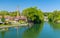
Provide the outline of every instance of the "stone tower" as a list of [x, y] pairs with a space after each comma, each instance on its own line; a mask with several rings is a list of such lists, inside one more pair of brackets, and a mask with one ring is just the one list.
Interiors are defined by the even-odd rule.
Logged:
[[17, 16], [20, 16], [19, 6], [17, 6]]

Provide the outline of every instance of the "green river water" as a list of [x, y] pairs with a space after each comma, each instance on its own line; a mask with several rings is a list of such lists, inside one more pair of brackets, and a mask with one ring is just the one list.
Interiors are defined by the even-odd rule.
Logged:
[[38, 24], [36, 24], [31, 27], [25, 27], [13, 28], [9, 28], [9, 30], [7, 31], [0, 31], [0, 38], [60, 38], [60, 24], [57, 24], [45, 22], [44, 23]]

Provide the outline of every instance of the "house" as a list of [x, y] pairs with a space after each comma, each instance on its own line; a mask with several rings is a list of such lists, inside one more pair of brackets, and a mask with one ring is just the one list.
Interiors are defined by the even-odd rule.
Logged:
[[16, 21], [19, 21], [20, 17], [21, 16], [18, 16], [14, 17], [15, 22]]
[[[7, 21], [17, 21], [17, 22], [21, 20], [27, 22], [27, 18], [24, 16], [14, 16], [16, 17], [8, 16], [4, 16], [6, 22]], [[3, 16], [0, 16], [0, 20], [2, 17]]]
[[25, 16], [20, 16], [20, 20], [27, 21], [27, 17]]
[[27, 18], [24, 16], [17, 16], [13, 18], [15, 19], [13, 20], [17, 21], [22, 20], [23, 21], [27, 21]]

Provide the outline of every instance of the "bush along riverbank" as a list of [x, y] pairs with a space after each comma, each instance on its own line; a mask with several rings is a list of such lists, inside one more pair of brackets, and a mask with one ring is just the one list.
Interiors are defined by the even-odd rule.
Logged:
[[48, 17], [49, 21], [56, 23], [60, 23], [60, 11], [54, 11], [50, 13], [49, 13]]

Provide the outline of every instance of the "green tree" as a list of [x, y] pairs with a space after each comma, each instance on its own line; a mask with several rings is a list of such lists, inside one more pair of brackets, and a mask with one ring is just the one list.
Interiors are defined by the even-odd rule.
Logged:
[[22, 14], [28, 18], [28, 21], [30, 19], [32, 21], [36, 23], [41, 23], [39, 22], [43, 21], [43, 12], [35, 7], [29, 7], [31, 8], [24, 9], [22, 13]]
[[5, 22], [5, 19], [3, 14], [1, 20], [3, 22]]
[[9, 12], [4, 10], [2, 11], [0, 11], [0, 15], [9, 15]]
[[11, 17], [12, 16], [18, 16], [16, 15], [20, 16], [20, 12], [18, 11], [14, 11], [9, 13]]
[[58, 20], [60, 20], [60, 11], [54, 10], [56, 11], [54, 11], [48, 15], [49, 19], [49, 20], [54, 22]]

